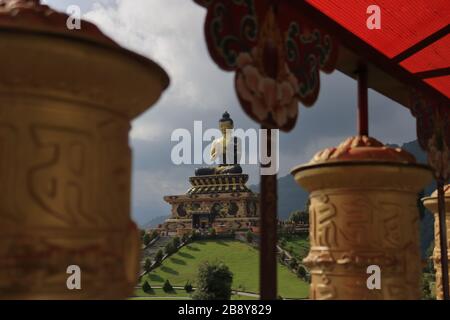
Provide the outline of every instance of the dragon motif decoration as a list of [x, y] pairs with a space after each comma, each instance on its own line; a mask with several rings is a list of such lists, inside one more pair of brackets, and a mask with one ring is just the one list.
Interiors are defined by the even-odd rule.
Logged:
[[338, 45], [332, 36], [305, 18], [300, 18], [294, 15], [288, 4], [273, 0], [193, 0], [207, 9], [205, 28], [206, 43], [212, 58], [221, 69], [228, 71], [235, 71], [235, 86], [238, 98], [245, 112], [254, 120], [269, 128], [290, 131], [295, 125], [298, 115], [298, 106], [299, 102], [306, 106], [312, 106], [317, 99], [320, 87], [320, 70], [328, 73], [333, 71], [336, 63]]

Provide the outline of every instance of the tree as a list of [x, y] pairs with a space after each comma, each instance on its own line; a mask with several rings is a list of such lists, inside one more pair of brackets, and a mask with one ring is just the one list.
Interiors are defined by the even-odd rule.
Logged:
[[175, 248], [178, 248], [179, 247], [181, 242], [179, 237], [177, 236], [175, 237], [174, 237], [172, 241], [173, 241], [173, 244]]
[[246, 240], [248, 243], [252, 243], [253, 241], [253, 234], [249, 229], [246, 234]]
[[147, 273], [151, 271], [152, 262], [151, 262], [150, 258], [146, 258], [145, 260], [144, 267], [144, 271]]
[[174, 245], [173, 240], [172, 242], [168, 242], [165, 247], [165, 253], [169, 255], [173, 254], [176, 250], [176, 247]]
[[166, 280], [163, 286], [163, 291], [167, 293], [172, 292], [174, 291], [173, 287], [169, 281], [170, 280]]
[[159, 234], [158, 233], [156, 230], [153, 230], [150, 236], [150, 239], [153, 240], [158, 237]]
[[427, 259], [427, 263], [423, 269], [422, 276], [422, 298], [426, 300], [432, 300], [436, 299], [435, 294], [435, 289], [436, 283], [434, 265], [432, 255], [434, 247], [434, 242], [429, 247], [426, 252]]
[[425, 300], [432, 300], [436, 299], [434, 292], [435, 291], [431, 289], [434, 287], [435, 283], [432, 278], [431, 274], [427, 273], [423, 273], [425, 274], [422, 274], [422, 298]]
[[302, 211], [300, 214], [300, 221], [301, 223], [307, 225], [305, 224], [309, 224], [309, 213], [307, 212]]
[[159, 264], [162, 260], [163, 256], [163, 251], [160, 249], [159, 249], [156, 254], [154, 258], [155, 262], [155, 263]]
[[231, 297], [231, 287], [233, 278], [233, 274], [223, 262], [215, 261], [217, 262], [210, 262], [206, 261], [201, 264], [199, 268], [197, 280], [197, 289], [193, 295], [193, 300], [229, 300]]
[[145, 233], [144, 237], [143, 235], [143, 242], [145, 246], [148, 246], [151, 241], [150, 235], [148, 233]]
[[296, 224], [300, 222], [300, 219], [301, 211], [297, 210], [292, 212], [291, 212], [289, 216], [289, 221], [296, 223]]
[[142, 287], [142, 290], [146, 293], [151, 293], [153, 290], [151, 286], [148, 282], [149, 281], [145, 281]]
[[289, 217], [289, 221], [294, 223], [297, 224], [301, 223], [304, 224], [308, 224], [309, 222], [309, 215], [308, 211], [303, 211], [298, 210], [291, 212], [291, 213]]
[[192, 292], [193, 291], [193, 287], [189, 281], [187, 281], [184, 287], [185, 291], [188, 293]]
[[428, 273], [434, 276], [435, 276], [434, 263], [433, 259], [434, 241], [432, 241], [426, 252], [427, 262], [427, 263], [423, 271], [424, 273]]

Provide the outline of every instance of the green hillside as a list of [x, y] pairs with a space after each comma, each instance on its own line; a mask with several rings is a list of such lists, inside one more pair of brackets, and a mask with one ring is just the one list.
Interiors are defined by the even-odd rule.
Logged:
[[288, 234], [279, 236], [279, 239], [281, 247], [292, 255], [296, 259], [301, 262], [309, 254], [310, 246], [308, 234], [303, 234], [297, 235], [295, 234], [291, 235]]
[[[141, 281], [147, 280], [153, 286], [161, 286], [167, 278], [173, 286], [184, 286], [188, 280], [195, 286], [195, 281], [199, 264], [205, 261], [223, 260], [234, 274], [232, 287], [234, 290], [258, 293], [259, 283], [259, 254], [257, 250], [244, 243], [233, 240], [212, 240], [208, 241], [197, 241], [184, 247], [162, 263], [162, 265], [146, 276]], [[309, 284], [301, 280], [284, 266], [280, 264], [278, 266], [278, 279], [279, 295], [285, 298], [305, 298], [308, 296]]]

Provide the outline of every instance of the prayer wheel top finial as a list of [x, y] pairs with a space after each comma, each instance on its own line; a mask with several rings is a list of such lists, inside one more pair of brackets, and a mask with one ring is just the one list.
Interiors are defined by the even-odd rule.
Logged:
[[36, 9], [40, 7], [48, 7], [40, 4], [40, 0], [0, 0], [0, 11], [16, 10], [19, 8], [34, 8]]
[[310, 162], [309, 165], [314, 164], [349, 161], [375, 161], [403, 163], [416, 163], [415, 157], [411, 154], [400, 148], [395, 148], [387, 146], [374, 138], [366, 136], [356, 136], [348, 138], [336, 147], [328, 148], [317, 153]]
[[[450, 199], [450, 184], [448, 184], [444, 186], [444, 194], [446, 198], [449, 197]], [[437, 199], [438, 195], [438, 190], [435, 190], [431, 195], [431, 197], [436, 197]]]
[[42, 32], [80, 38], [115, 47], [119, 47], [115, 42], [105, 35], [93, 24], [87, 21], [81, 20], [81, 27], [70, 29], [67, 24], [69, 17], [66, 13], [56, 11], [46, 5], [40, 3], [40, 0], [0, 0], [0, 29], [9, 29], [25, 31]]
[[[166, 72], [156, 63], [149, 59], [122, 47], [102, 32], [95, 24], [69, 15], [63, 12], [59, 12], [37, 0], [0, 0], [0, 29], [4, 47], [0, 46], [0, 51], [13, 50], [10, 41], [23, 42], [23, 48], [12, 54], [25, 70], [29, 64], [36, 70], [36, 64], [40, 64], [49, 78], [49, 69], [57, 73], [55, 61], [44, 67], [45, 61], [36, 61], [39, 55], [31, 55], [32, 46], [40, 47], [44, 42], [48, 44], [41, 49], [49, 56], [54, 47], [60, 47], [58, 56], [61, 61], [74, 62], [76, 50], [83, 47], [86, 51], [88, 47], [93, 50], [97, 49], [97, 58], [108, 52], [110, 58], [93, 67], [93, 58], [82, 59], [78, 54], [79, 62], [87, 64], [84, 68], [74, 67], [73, 71], [79, 75], [81, 83], [85, 83], [86, 87], [77, 90], [85, 92], [92, 90], [97, 91], [90, 94], [100, 100], [98, 92], [107, 87], [116, 89], [104, 92], [109, 92], [108, 97], [103, 99], [110, 108], [122, 114], [126, 108], [126, 116], [134, 118], [156, 102], [160, 95], [169, 85], [170, 80]], [[85, 75], [81, 70], [87, 70], [91, 73], [103, 74], [106, 79], [105, 73], [111, 72], [111, 68], [105, 72], [106, 64], [115, 62], [115, 67], [124, 68], [106, 81], [96, 81], [88, 87]], [[45, 85], [66, 84], [61, 79], [61, 75], [54, 75], [59, 82], [51, 82]], [[133, 98], [122, 101], [125, 95], [130, 93]], [[128, 62], [136, 68], [122, 66]], [[72, 73], [70, 82], [76, 82]], [[32, 39], [42, 39], [33, 43]], [[61, 62], [64, 66], [69, 67], [67, 63]], [[12, 40], [3, 40], [10, 36]], [[74, 96], [81, 96], [74, 91]], [[40, 75], [40, 79], [42, 80], [44, 76]]]

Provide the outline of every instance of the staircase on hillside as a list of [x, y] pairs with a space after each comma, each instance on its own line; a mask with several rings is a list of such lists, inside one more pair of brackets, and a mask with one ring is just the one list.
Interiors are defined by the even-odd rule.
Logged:
[[152, 244], [146, 247], [143, 251], [141, 266], [143, 266], [145, 262], [146, 259], [149, 258], [153, 261], [154, 258], [156, 254], [160, 248], [164, 253], [164, 249], [167, 244], [171, 241], [172, 241], [172, 237], [170, 236], [159, 236], [159, 238]]

